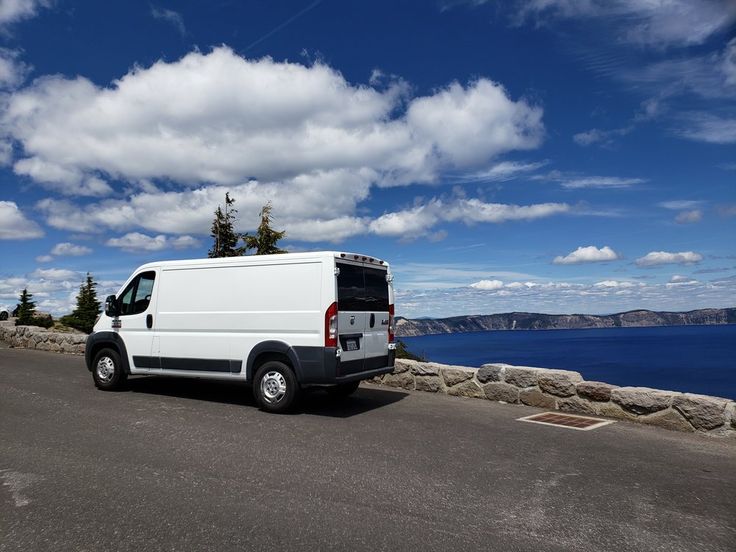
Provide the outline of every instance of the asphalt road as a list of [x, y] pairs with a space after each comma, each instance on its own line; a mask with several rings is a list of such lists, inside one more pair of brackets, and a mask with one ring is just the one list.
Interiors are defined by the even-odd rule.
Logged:
[[366, 386], [345, 402], [333, 402], [323, 392], [310, 394], [295, 415], [269, 415], [257, 410], [246, 387], [192, 380], [132, 379], [129, 391], [112, 393], [96, 390], [81, 358], [50, 353], [0, 348], [0, 551], [89, 550], [334, 550], [667, 551], [736, 551], [736, 443], [619, 422], [587, 433], [515, 421], [537, 409]]

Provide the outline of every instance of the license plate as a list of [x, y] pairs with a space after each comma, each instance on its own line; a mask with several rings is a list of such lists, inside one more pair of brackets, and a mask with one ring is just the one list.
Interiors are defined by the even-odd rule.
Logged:
[[359, 344], [357, 339], [347, 339], [345, 343], [347, 352], [348, 351], [355, 351], [359, 350]]

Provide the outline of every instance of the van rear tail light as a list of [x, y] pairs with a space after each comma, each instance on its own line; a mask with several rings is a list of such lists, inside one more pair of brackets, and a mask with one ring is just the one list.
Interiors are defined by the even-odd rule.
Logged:
[[395, 312], [393, 304], [389, 304], [389, 316], [388, 335], [388, 339], [389, 343], [393, 343], [395, 339], [395, 321], [394, 314]]
[[337, 347], [338, 335], [337, 320], [338, 322], [338, 307], [337, 302], [333, 302], [325, 313], [325, 347]]

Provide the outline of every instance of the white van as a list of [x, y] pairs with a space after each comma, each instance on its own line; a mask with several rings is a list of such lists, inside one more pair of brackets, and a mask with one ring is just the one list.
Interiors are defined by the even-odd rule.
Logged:
[[387, 262], [364, 255], [334, 252], [317, 252], [258, 256], [155, 262], [138, 267], [116, 296], [108, 296], [104, 311], [87, 341], [85, 359], [97, 387], [106, 391], [121, 387], [129, 374], [183, 376], [249, 382], [260, 408], [278, 413], [291, 407], [303, 386], [324, 386], [333, 394], [347, 395], [357, 389], [360, 380], [390, 372], [394, 364], [394, 305], [391, 273]]

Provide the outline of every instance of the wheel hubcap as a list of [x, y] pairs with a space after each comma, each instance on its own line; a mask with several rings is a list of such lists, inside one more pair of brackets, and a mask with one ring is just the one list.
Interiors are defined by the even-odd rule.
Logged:
[[262, 395], [266, 401], [270, 404], [278, 403], [285, 396], [287, 389], [285, 378], [279, 371], [270, 371], [262, 378], [260, 386]]
[[98, 377], [101, 381], [106, 383], [110, 381], [114, 374], [115, 370], [115, 366], [113, 360], [109, 357], [103, 357], [98, 360], [96, 367], [96, 372]]

